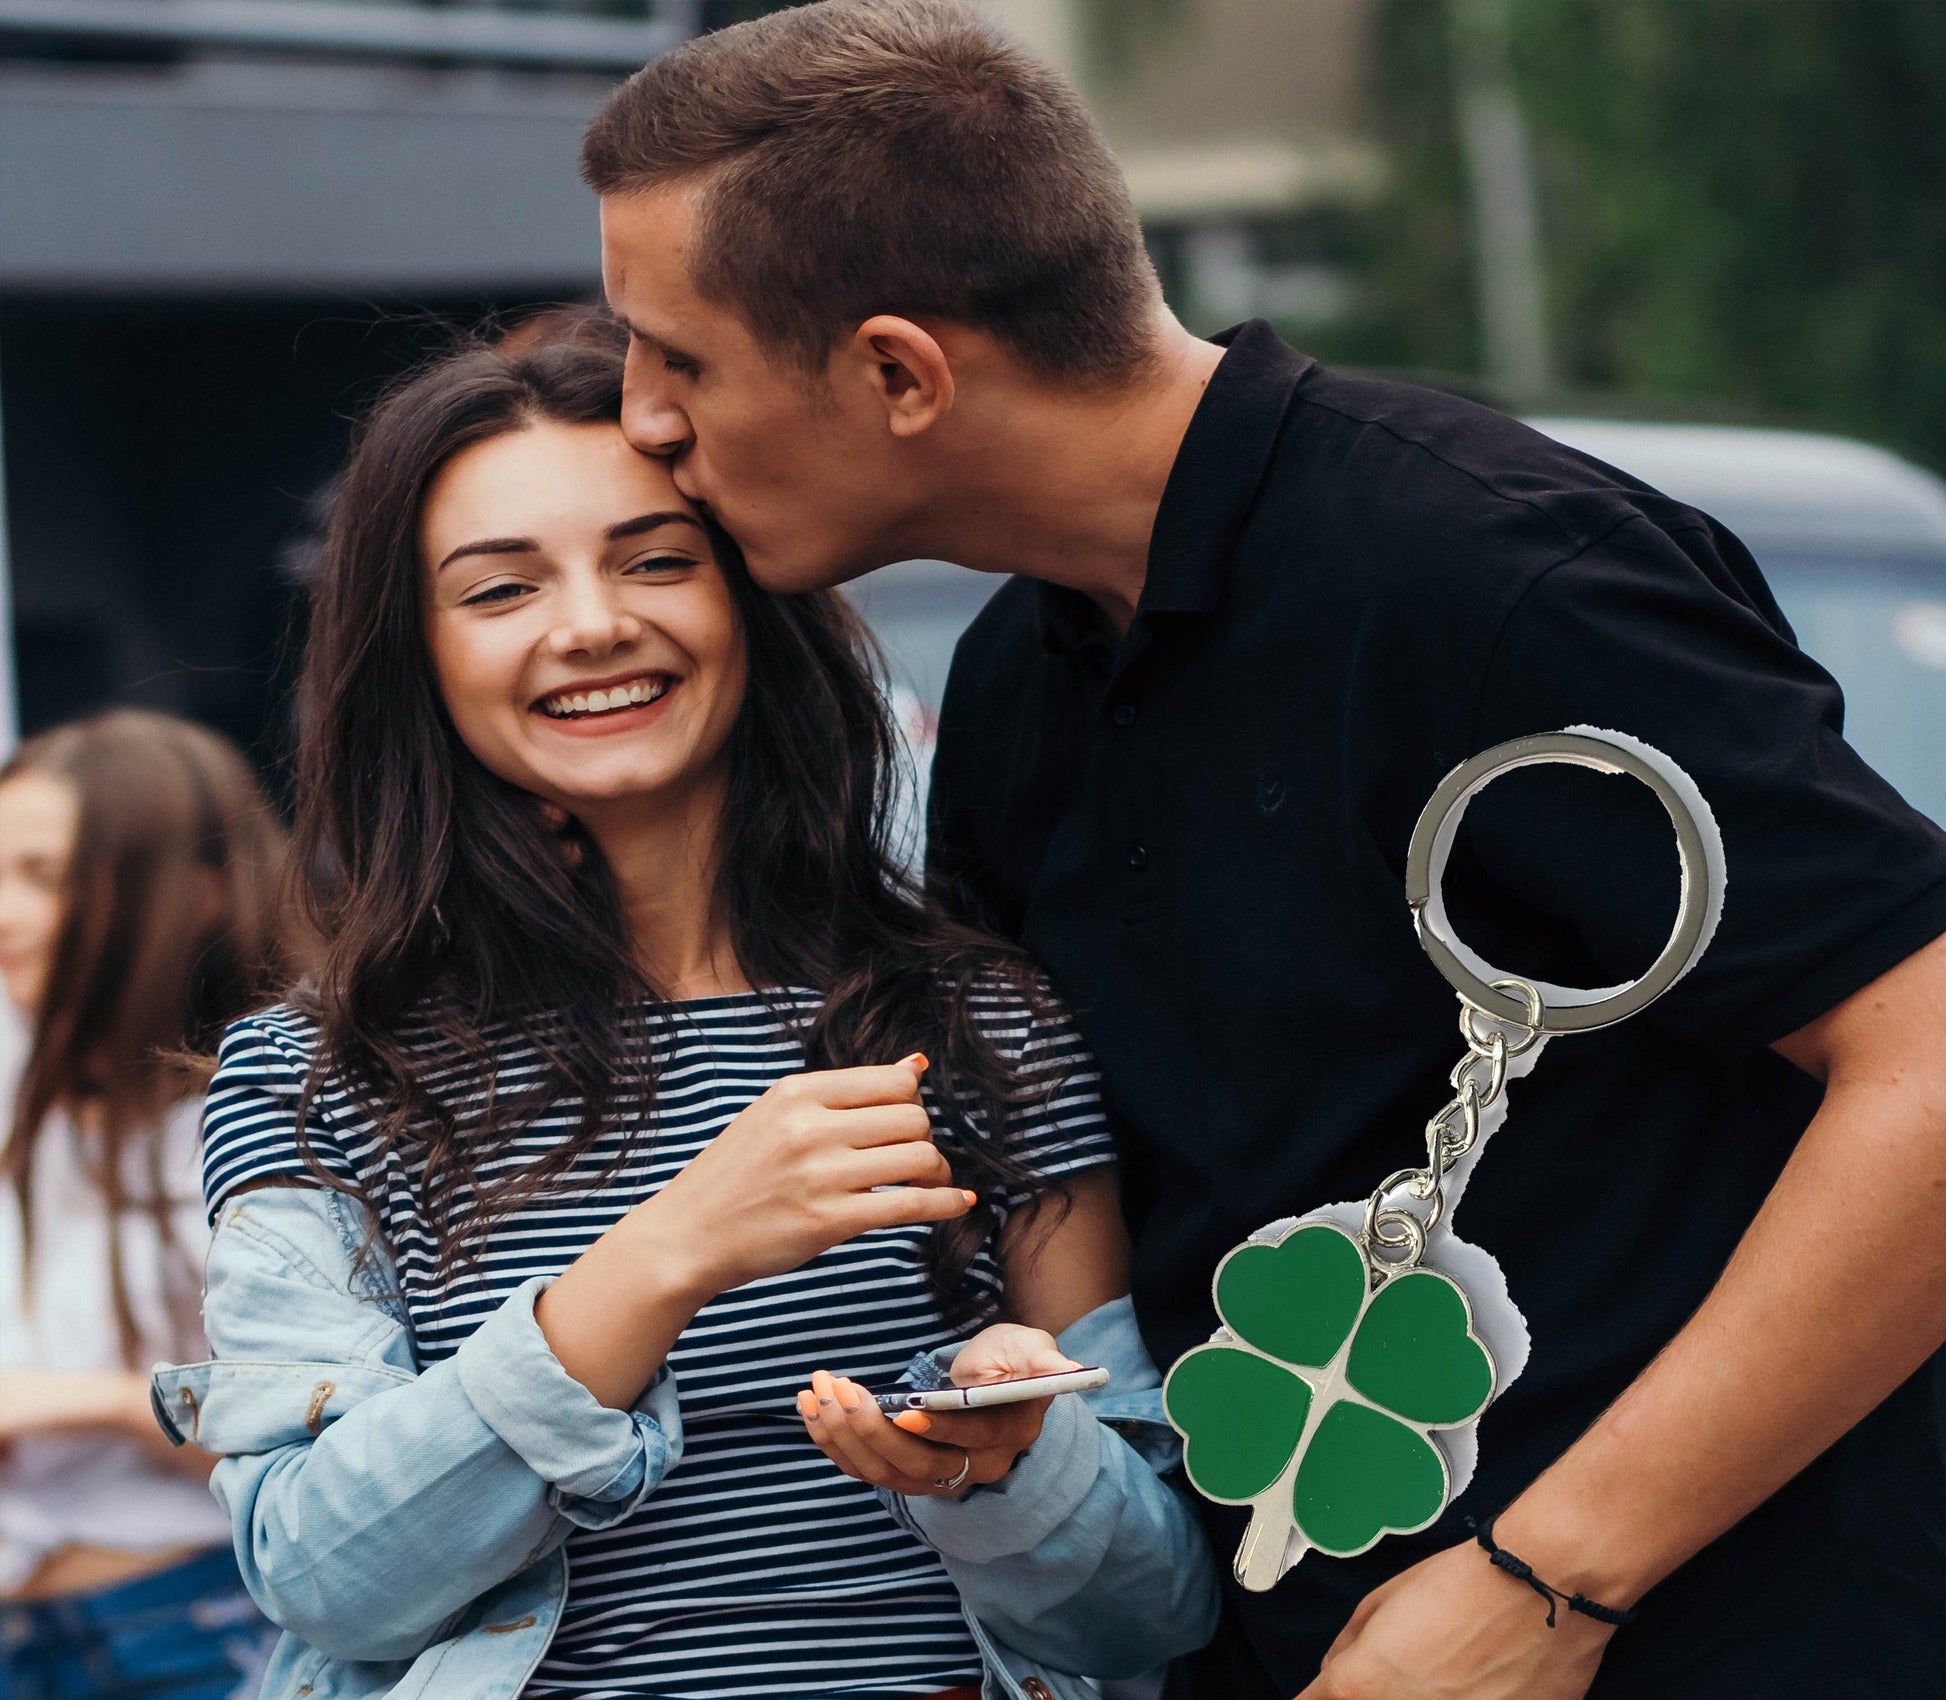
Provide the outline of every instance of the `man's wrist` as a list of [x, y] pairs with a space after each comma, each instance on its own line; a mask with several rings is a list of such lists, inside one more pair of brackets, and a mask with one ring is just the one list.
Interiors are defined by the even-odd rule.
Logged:
[[1557, 1465], [1505, 1508], [1495, 1521], [1494, 1536], [1499, 1545], [1531, 1566], [1536, 1575], [1563, 1594], [1578, 1593], [1607, 1607], [1630, 1609], [1689, 1554], [1671, 1549], [1668, 1528], [1657, 1529], [1626, 1492], [1593, 1491], [1578, 1484], [1572, 1472]]

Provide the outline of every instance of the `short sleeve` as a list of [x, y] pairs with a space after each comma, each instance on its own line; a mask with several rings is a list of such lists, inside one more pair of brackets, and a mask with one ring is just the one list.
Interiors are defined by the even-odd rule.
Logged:
[[1066, 1009], [1043, 987], [1031, 1004], [1015, 990], [994, 991], [976, 996], [975, 1014], [986, 1034], [1015, 1065], [1021, 1096], [1009, 1113], [1005, 1135], [1006, 1151], [1041, 1184], [1009, 1193], [1004, 1202], [1008, 1212], [1029, 1201], [1047, 1182], [1116, 1162], [1116, 1149], [1101, 1099], [1101, 1078], [1097, 1064]]
[[[1777, 1040], [1824, 1013], [1946, 930], [1946, 833], [1908, 805], [1843, 739], [1840, 689], [1793, 641], [1742, 545], [1699, 519], [1694, 530], [1665, 531], [1643, 519], [1628, 521], [1589, 549], [1541, 574], [1512, 610], [1486, 667], [1467, 754], [1516, 736], [1582, 725], [1627, 732], [1663, 750], [1690, 774], [1715, 814], [1723, 835], [1727, 881], [1721, 927], [1701, 963], [1648, 1017], [1710, 1047], [1747, 1051]], [[1676, 861], [1669, 822], [1646, 789], [1628, 780], [1557, 767], [1522, 771], [1487, 787], [1468, 813], [1452, 877], [1463, 889], [1453, 907], [1463, 935], [1496, 966], [1564, 983], [1615, 984], [1640, 974], [1668, 936], [1677, 895]]]
[[246, 1185], [280, 1179], [320, 1185], [319, 1168], [350, 1186], [359, 1184], [354, 1168], [313, 1109], [300, 1140], [299, 1118], [315, 1037], [307, 1024], [273, 1011], [236, 1022], [225, 1032], [205, 1103], [203, 1121], [203, 1188], [205, 1205], [212, 1222], [229, 1196]]

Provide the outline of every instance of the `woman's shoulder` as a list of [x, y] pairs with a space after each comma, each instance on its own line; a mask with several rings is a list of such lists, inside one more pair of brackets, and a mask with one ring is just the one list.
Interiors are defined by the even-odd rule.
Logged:
[[293, 1002], [282, 1002], [237, 1019], [224, 1030], [218, 1049], [217, 1066], [209, 1088], [213, 1097], [219, 1090], [253, 1080], [263, 1085], [303, 1083], [311, 1069], [319, 1040], [319, 1023]]
[[992, 967], [982, 970], [971, 983], [965, 1007], [984, 1039], [1018, 1070], [1030, 1074], [1053, 1068], [1094, 1070], [1092, 1055], [1070, 1011], [1040, 970]]
[[986, 971], [968, 990], [967, 1012], [1013, 1073], [1015, 1093], [1006, 1115], [1006, 1142], [1013, 1155], [1043, 1180], [1114, 1161], [1114, 1147], [1102, 1107], [1100, 1073], [1085, 1039], [1068, 1009], [1042, 974], [1031, 969]]
[[234, 1021], [225, 1031], [203, 1105], [202, 1158], [204, 1200], [212, 1217], [228, 1197], [247, 1184], [277, 1179], [317, 1185], [319, 1167], [341, 1180], [356, 1181], [356, 1172], [328, 1118], [327, 1093], [311, 1093], [312, 1067], [319, 1040], [318, 1022], [295, 1005], [285, 1002]]

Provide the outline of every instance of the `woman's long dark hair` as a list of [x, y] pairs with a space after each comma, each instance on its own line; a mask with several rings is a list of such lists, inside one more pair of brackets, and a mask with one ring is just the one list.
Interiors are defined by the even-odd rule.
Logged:
[[[632, 1141], [649, 1123], [655, 1089], [648, 1044], [631, 1034], [630, 1003], [659, 990], [643, 982], [608, 868], [592, 842], [551, 831], [532, 797], [489, 773], [460, 743], [437, 690], [424, 635], [418, 521], [428, 484], [458, 450], [534, 423], [619, 423], [625, 341], [612, 322], [591, 315], [539, 337], [468, 343], [411, 374], [381, 399], [358, 432], [322, 553], [301, 680], [296, 843], [311, 915], [326, 944], [322, 970], [302, 995], [322, 1024], [312, 1096], [330, 1069], [420, 1173], [421, 1208], [444, 1260], [469, 1257], [493, 1222], [545, 1189], [610, 1129]], [[1003, 984], [1035, 1002], [1034, 978], [1017, 952], [950, 922], [919, 893], [890, 842], [899, 743], [874, 676], [872, 648], [861, 622], [837, 592], [776, 598], [753, 585], [729, 539], [715, 535], [716, 553], [733, 595], [748, 655], [746, 695], [732, 736], [717, 892], [741, 973], [757, 988], [814, 987], [825, 1001], [804, 1035], [811, 1067], [839, 1067], [928, 1053], [928, 1085], [954, 1136], [945, 1144], [961, 1182], [985, 1194], [1031, 1184], [1003, 1144], [1006, 1117], [1024, 1091], [1015, 1070], [974, 1021], [975, 995]], [[933, 1234], [931, 1280], [950, 1307], [972, 1305], [965, 1274], [993, 1219], [986, 1205]], [[544, 1158], [506, 1175], [492, 1161], [543, 1104], [576, 1101], [582, 1112], [573, 1132]], [[542, 1080], [511, 1099], [495, 1091], [493, 1053], [515, 1035], [543, 1057]]]
[[[123, 1360], [134, 1366], [142, 1343], [124, 1274], [122, 1227], [131, 1213], [148, 1216], [165, 1251], [175, 1251], [159, 1130], [170, 1109], [203, 1084], [195, 1056], [211, 1049], [222, 1029], [295, 971], [298, 956], [278, 900], [285, 854], [284, 834], [242, 753], [218, 734], [172, 716], [117, 709], [30, 737], [0, 769], [0, 784], [31, 772], [71, 785], [78, 805], [75, 840], [65, 877], [64, 908], [0, 1165], [17, 1193], [32, 1271], [34, 1154], [55, 1110], [66, 1110], [110, 1219], [110, 1285]], [[200, 1268], [165, 1266], [164, 1296], [181, 1340], [192, 1339]]]

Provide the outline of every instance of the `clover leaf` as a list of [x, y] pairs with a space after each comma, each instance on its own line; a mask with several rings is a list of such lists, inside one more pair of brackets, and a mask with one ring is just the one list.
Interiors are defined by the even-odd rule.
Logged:
[[1226, 1332], [1181, 1357], [1164, 1383], [1165, 1410], [1185, 1443], [1185, 1471], [1200, 1493], [1220, 1503], [1252, 1506], [1252, 1519], [1236, 1560], [1245, 1587], [1268, 1588], [1281, 1573], [1288, 1536], [1293, 1526], [1306, 1545], [1340, 1557], [1364, 1552], [1386, 1533], [1413, 1533], [1436, 1520], [1450, 1496], [1449, 1465], [1431, 1431], [1470, 1422], [1483, 1411], [1495, 1388], [1493, 1359], [1473, 1331], [1466, 1297], [1449, 1278], [1424, 1268], [1382, 1275], [1376, 1287], [1359, 1242], [1332, 1222], [1300, 1223], [1275, 1242], [1249, 1242], [1226, 1255], [1214, 1279], [1216, 1307]]

